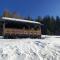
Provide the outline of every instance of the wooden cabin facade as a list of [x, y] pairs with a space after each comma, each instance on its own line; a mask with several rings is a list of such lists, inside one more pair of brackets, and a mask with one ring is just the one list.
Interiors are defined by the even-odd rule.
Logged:
[[2, 18], [0, 21], [0, 35], [3, 35], [5, 39], [6, 38], [30, 38], [28, 37], [33, 38], [41, 38], [41, 23], [33, 21], [26, 20], [13, 18], [3, 17]]

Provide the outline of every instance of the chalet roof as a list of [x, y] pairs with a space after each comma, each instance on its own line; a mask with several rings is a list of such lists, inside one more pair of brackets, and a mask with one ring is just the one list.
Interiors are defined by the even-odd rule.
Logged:
[[6, 20], [15, 21], [23, 22], [30, 23], [41, 24], [40, 22], [33, 21], [21, 19], [13, 18], [6, 17], [2, 17], [2, 19]]

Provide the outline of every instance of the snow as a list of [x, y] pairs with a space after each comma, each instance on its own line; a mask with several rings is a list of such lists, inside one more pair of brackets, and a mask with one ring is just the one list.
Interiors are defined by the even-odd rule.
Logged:
[[41, 24], [40, 22], [31, 21], [22, 19], [11, 18], [7, 17], [2, 17], [2, 19], [13, 21], [17, 21], [24, 22], [32, 23]]
[[60, 60], [60, 36], [52, 36], [44, 35], [46, 36], [41, 36], [45, 38], [43, 39], [29, 39], [31, 38], [23, 39], [0, 39], [0, 60]]

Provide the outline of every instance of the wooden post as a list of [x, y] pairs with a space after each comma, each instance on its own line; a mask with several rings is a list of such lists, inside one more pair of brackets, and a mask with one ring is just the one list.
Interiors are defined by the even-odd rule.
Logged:
[[5, 20], [3, 23], [3, 36], [5, 36]]
[[31, 33], [31, 29], [29, 25], [28, 35], [30, 39], [31, 35], [29, 34]]
[[40, 39], [41, 37], [41, 26], [39, 27], [40, 33]]

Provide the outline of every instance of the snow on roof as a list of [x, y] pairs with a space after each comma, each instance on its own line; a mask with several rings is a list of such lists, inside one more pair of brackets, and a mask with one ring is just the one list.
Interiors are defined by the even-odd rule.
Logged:
[[22, 19], [12, 18], [6, 17], [2, 17], [2, 19], [14, 21], [24, 22], [31, 23], [40, 24], [42, 23], [38, 22], [27, 20]]

